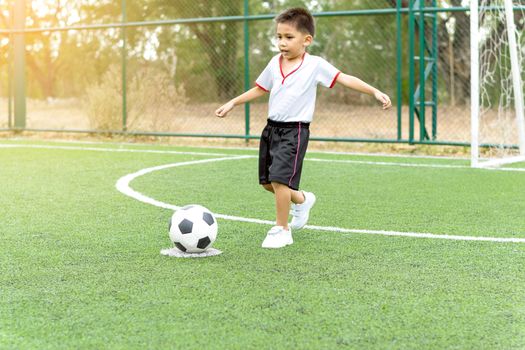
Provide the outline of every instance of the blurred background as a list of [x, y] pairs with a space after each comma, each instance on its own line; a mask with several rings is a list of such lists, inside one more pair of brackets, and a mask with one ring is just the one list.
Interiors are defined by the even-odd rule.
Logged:
[[[216, 108], [251, 87], [272, 56], [276, 54], [274, 15], [291, 6], [305, 6], [316, 16], [317, 32], [309, 53], [324, 57], [341, 71], [358, 77], [389, 94], [395, 107], [385, 112], [371, 97], [337, 86], [333, 89], [319, 88], [317, 107], [311, 130], [313, 139], [325, 140], [454, 144], [468, 144], [470, 137], [470, 61], [468, 0], [316, 0], [306, 1], [270, 0], [55, 0], [0, 1], [0, 129], [108, 131], [153, 134], [258, 138], [266, 119], [267, 97], [234, 110], [226, 120], [213, 117]], [[16, 39], [26, 48], [22, 60], [16, 50]], [[23, 101], [26, 109], [24, 119], [15, 111]], [[16, 73], [21, 64], [25, 73], [25, 82]], [[15, 20], [22, 10], [25, 20]]]

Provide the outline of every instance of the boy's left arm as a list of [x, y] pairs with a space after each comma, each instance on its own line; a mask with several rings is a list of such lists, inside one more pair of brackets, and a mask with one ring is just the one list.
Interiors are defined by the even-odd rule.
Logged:
[[374, 96], [378, 101], [382, 103], [382, 109], [389, 109], [392, 105], [390, 99], [386, 94], [357, 78], [343, 73], [340, 73], [337, 78], [336, 82], [341, 84], [344, 86], [363, 93]]

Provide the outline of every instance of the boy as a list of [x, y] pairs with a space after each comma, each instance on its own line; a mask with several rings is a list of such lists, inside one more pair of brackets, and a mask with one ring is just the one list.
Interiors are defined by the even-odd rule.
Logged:
[[[290, 8], [276, 17], [276, 32], [280, 54], [274, 56], [256, 81], [256, 87], [233, 99], [216, 110], [216, 117], [224, 117], [237, 105], [248, 102], [270, 92], [268, 122], [261, 135], [259, 155], [259, 183], [268, 191], [274, 193], [276, 206], [276, 225], [268, 233], [262, 244], [262, 248], [280, 248], [293, 243], [292, 229], [300, 229], [305, 226], [316, 198], [313, 193], [299, 190], [299, 185], [303, 160], [307, 147], [309, 135], [309, 124], [312, 120], [314, 111], [317, 84], [332, 88], [337, 82], [349, 88], [374, 96], [381, 103], [384, 110], [392, 106], [389, 97], [377, 89], [354, 77], [342, 73], [322, 58], [308, 54], [305, 49], [312, 43], [315, 32], [314, 19], [307, 9], [299, 8]], [[291, 202], [293, 219], [288, 226], [288, 218]]]

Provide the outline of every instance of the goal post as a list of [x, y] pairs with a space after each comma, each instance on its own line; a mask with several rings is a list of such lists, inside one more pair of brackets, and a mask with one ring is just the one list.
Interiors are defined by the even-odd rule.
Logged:
[[[512, 0], [505, 0], [505, 9], [507, 25], [507, 30], [509, 41], [509, 45], [513, 86], [515, 107], [519, 136], [519, 147], [521, 156], [525, 156], [525, 137], [524, 102], [523, 83], [521, 77], [521, 75], [525, 68], [524, 60], [524, 54], [518, 55], [518, 47], [520, 50], [524, 47], [519, 47], [516, 37], [518, 35], [514, 19], [514, 11], [513, 9], [514, 5]], [[521, 19], [525, 22], [525, 17]]]
[[[488, 167], [525, 161], [525, 124], [523, 75], [525, 71], [525, 0], [471, 0], [470, 8], [471, 50], [471, 167]], [[519, 20], [519, 26], [516, 26], [515, 17]], [[481, 154], [482, 149], [486, 150]]]

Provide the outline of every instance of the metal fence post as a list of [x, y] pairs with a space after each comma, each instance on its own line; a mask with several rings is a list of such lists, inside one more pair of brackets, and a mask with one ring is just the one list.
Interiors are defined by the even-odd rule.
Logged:
[[[122, 130], [127, 132], [127, 58], [126, 35], [126, 28], [122, 26], [122, 88]], [[122, 23], [126, 23], [127, 21], [126, 4], [126, 0], [122, 0], [121, 4], [122, 8]]]
[[414, 1], [410, 0], [409, 5], [409, 143], [413, 144], [414, 140], [414, 112], [415, 107], [414, 102], [414, 94], [415, 72], [415, 61], [414, 57], [415, 51], [415, 46], [414, 41], [415, 37], [414, 33], [415, 33], [414, 3]]
[[26, 14], [25, 13], [25, 0], [18, 0], [15, 2], [14, 13], [14, 28], [20, 31], [14, 34], [14, 118], [14, 125], [15, 129], [25, 129], [26, 125], [26, 77], [25, 72], [26, 66], [25, 53], [25, 33], [23, 32], [25, 25]]
[[396, 9], [396, 33], [397, 65], [397, 97], [396, 95], [397, 103], [397, 139], [400, 140], [402, 139], [402, 29], [401, 12], [402, 0], [397, 0]]
[[[438, 81], [437, 83], [438, 75], [438, 64], [437, 60], [438, 56], [438, 31], [437, 12], [433, 18], [432, 25], [432, 57], [436, 59], [433, 65], [432, 70], [432, 100], [434, 103], [432, 106], [432, 141], [436, 140], [437, 136], [437, 118], [438, 96], [437, 90], [438, 88]], [[437, 0], [432, 0], [432, 5], [435, 9], [437, 6]]]
[[[250, 80], [250, 76], [249, 72], [250, 68], [249, 63], [249, 24], [247, 18], [249, 14], [249, 4], [248, 0], [244, 0], [244, 19], [243, 23], [244, 37], [244, 90], [247, 91], [251, 87]], [[246, 102], [245, 107], [245, 141], [248, 142], [250, 133], [250, 104]]]
[[13, 14], [14, 9], [13, 8], [13, 3], [11, 3], [9, 9], [9, 13], [11, 14], [9, 22], [9, 31], [10, 29], [9, 38], [8, 61], [8, 73], [7, 71], [8, 77], [8, 127], [10, 130], [13, 126], [13, 89], [13, 58], [14, 52], [13, 47], [14, 49], [13, 42], [14, 40], [12, 30], [14, 26]]
[[418, 59], [419, 67], [419, 137], [420, 141], [425, 140], [426, 128], [426, 103], [425, 84], [426, 80], [425, 73], [426, 58], [425, 25], [425, 14], [424, 10], [426, 6], [426, 0], [419, 0], [419, 12], [418, 16], [419, 24], [419, 61]]

